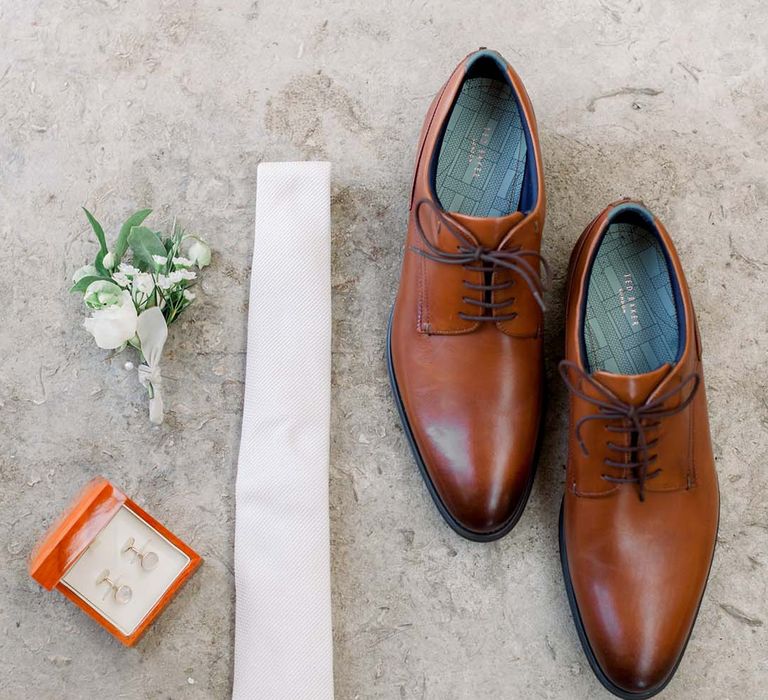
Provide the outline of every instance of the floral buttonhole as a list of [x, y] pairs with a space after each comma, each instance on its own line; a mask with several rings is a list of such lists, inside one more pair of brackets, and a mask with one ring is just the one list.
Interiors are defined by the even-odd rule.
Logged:
[[174, 220], [170, 234], [164, 235], [143, 225], [152, 210], [144, 209], [136, 212], [125, 221], [112, 248], [108, 246], [103, 227], [88, 210], [83, 209], [100, 247], [93, 262], [75, 271], [71, 291], [81, 293], [91, 316], [84, 321], [84, 327], [93, 337], [98, 347], [120, 352], [130, 346], [139, 352], [138, 378], [149, 395], [149, 416], [152, 423], [161, 424], [163, 420], [162, 381], [160, 363], [169, 328], [195, 300], [194, 287], [199, 270], [211, 263], [211, 249], [201, 237], [186, 233]]

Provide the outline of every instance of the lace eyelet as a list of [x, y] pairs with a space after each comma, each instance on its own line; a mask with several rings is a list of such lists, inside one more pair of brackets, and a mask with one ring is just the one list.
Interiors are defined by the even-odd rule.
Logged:
[[[641, 501], [645, 500], [645, 483], [662, 473], [660, 466], [652, 470], [650, 466], [658, 463], [659, 453], [651, 454], [650, 450], [656, 448], [662, 436], [661, 431], [650, 440], [647, 431], [659, 429], [662, 424], [661, 418], [679, 413], [690, 404], [701, 382], [701, 375], [695, 372], [690, 374], [675, 388], [656, 398], [654, 402], [637, 406], [623, 402], [575, 363], [564, 359], [559, 366], [560, 374], [571, 394], [597, 407], [597, 412], [585, 416], [576, 421], [575, 434], [584, 452], [586, 451], [580, 429], [587, 421], [602, 420], [605, 431], [625, 434], [624, 440], [629, 443], [619, 448], [625, 454], [623, 462], [604, 458], [603, 463], [608, 466], [622, 470], [622, 476], [616, 477], [603, 473], [601, 478], [614, 484], [638, 484], [638, 495]], [[597, 397], [592, 396], [571, 379], [572, 371], [580, 376], [582, 381], [587, 383], [601, 394]], [[666, 401], [673, 396], [682, 392], [680, 403], [672, 409], [664, 408]], [[605, 440], [610, 450], [616, 446], [614, 441]], [[690, 384], [689, 393], [683, 393]], [[621, 425], [613, 425], [618, 420]]]

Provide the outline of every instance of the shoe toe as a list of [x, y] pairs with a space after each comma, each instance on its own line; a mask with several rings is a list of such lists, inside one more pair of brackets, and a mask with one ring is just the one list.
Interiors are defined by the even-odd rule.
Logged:
[[[532, 447], [535, 443], [535, 436], [516, 437], [500, 426], [496, 430], [485, 421], [482, 427], [465, 424], [445, 426], [432, 425], [425, 431], [426, 439], [421, 451], [425, 467], [438, 498], [451, 518], [464, 534], [488, 537], [496, 533], [502, 533], [517, 519], [527, 499], [534, 471]], [[483, 437], [478, 439], [477, 434], [482, 431]]]
[[[584, 631], [598, 666], [610, 684], [632, 697], [647, 698], [659, 691], [671, 678], [684, 651], [696, 614], [696, 599], [692, 596], [675, 594], [671, 585], [666, 589], [647, 582], [645, 587], [633, 587], [631, 579], [636, 577], [627, 576], [615, 575], [611, 578], [604, 577], [602, 586], [597, 579], [592, 582], [592, 603], [586, 611], [582, 609]], [[627, 599], [634, 601], [628, 608], [626, 604]]]
[[395, 392], [410, 442], [432, 495], [442, 515], [458, 533], [471, 539], [490, 540], [503, 535], [511, 529], [525, 504], [532, 480], [542, 401], [542, 379], [538, 357], [541, 345], [539, 339], [519, 341], [506, 336], [494, 328], [486, 327], [473, 335], [443, 337], [412, 337], [407, 347], [394, 336], [392, 358], [392, 375]]
[[608, 681], [614, 686], [630, 696], [635, 695], [639, 697], [650, 697], [662, 688], [674, 671], [678, 657], [671, 658], [659, 652], [642, 653], [631, 650], [628, 645], [626, 653], [618, 653], [616, 649], [609, 654], [600, 654], [599, 664]]
[[653, 655], [642, 658], [629, 656], [603, 655], [600, 665], [603, 672], [610, 683], [628, 695], [636, 695], [640, 697], [649, 697], [659, 691], [667, 681], [674, 671], [677, 659], [653, 658]]

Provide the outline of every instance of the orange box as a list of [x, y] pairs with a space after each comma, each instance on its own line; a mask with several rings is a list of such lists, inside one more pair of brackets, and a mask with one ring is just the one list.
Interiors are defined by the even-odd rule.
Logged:
[[53, 525], [35, 547], [29, 561], [29, 574], [48, 591], [56, 588], [123, 643], [131, 647], [160, 613], [183, 584], [202, 563], [200, 556], [103, 477], [97, 477], [87, 484], [58, 521]]

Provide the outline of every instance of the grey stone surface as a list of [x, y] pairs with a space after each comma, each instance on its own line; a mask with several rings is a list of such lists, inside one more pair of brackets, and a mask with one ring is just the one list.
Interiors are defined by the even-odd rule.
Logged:
[[[553, 367], [560, 354], [564, 274], [571, 246], [589, 218], [620, 195], [640, 196], [660, 215], [675, 238], [693, 290], [705, 346], [712, 429], [722, 488], [721, 540], [691, 646], [665, 698], [759, 698], [768, 686], [768, 506], [765, 458], [768, 447], [766, 349], [768, 342], [767, 133], [768, 10], [762, 0], [543, 2], [317, 2], [214, 0], [5, 0], [0, 5], [0, 478], [0, 659], [0, 698], [226, 698], [230, 693], [233, 631], [233, 493], [240, 425], [256, 166], [262, 160], [322, 158], [333, 161], [334, 281], [333, 440], [331, 478], [336, 685], [338, 698], [498, 699], [607, 697], [589, 670], [572, 625], [559, 569], [556, 526], [563, 479], [564, 393]], [[462, 55], [481, 44], [500, 49], [524, 76], [539, 117], [549, 198], [544, 250], [557, 273], [547, 312], [550, 400], [540, 471], [527, 511], [513, 534], [490, 546], [464, 542], [444, 526], [420, 482], [390, 400], [384, 361], [385, 325], [397, 283], [416, 136], [430, 99]], [[58, 594], [44, 592], [26, 574], [25, 558], [37, 537], [84, 481], [96, 473], [108, 476], [205, 555], [204, 566], [135, 649], [124, 649]], [[165, 366], [168, 416], [162, 428], [148, 425], [144, 393], [119, 357], [97, 349], [81, 326], [85, 310], [66, 290], [69, 277], [94, 251], [79, 206], [90, 207], [113, 230], [132, 209], [151, 205], [157, 225], [175, 215], [214, 244], [217, 256], [202, 282], [200, 300], [171, 332]]]

